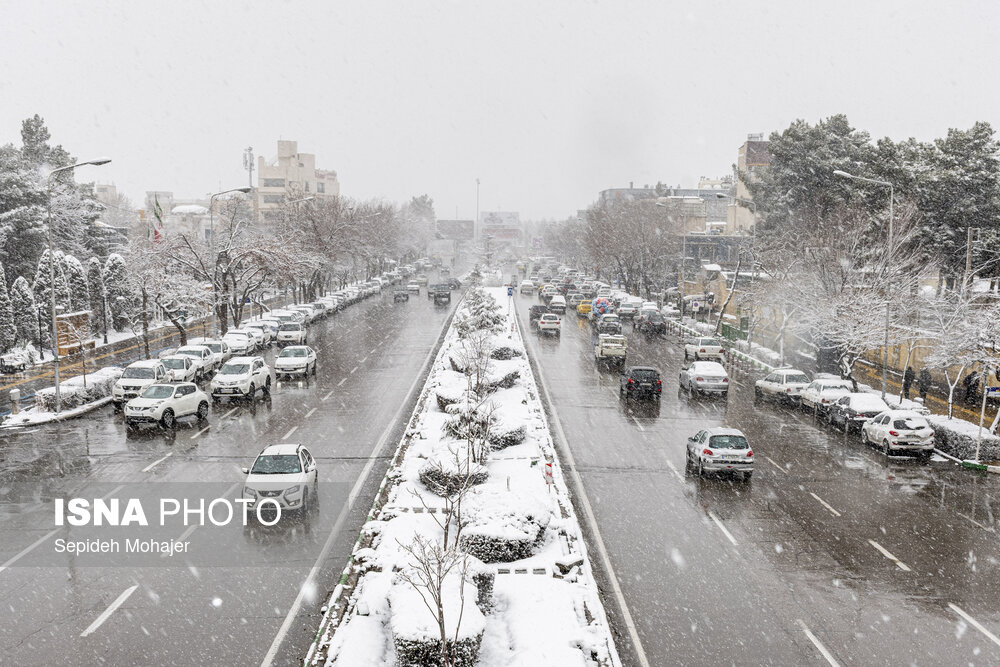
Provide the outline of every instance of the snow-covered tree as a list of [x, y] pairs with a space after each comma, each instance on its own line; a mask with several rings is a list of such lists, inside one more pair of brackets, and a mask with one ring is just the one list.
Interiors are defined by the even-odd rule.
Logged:
[[45, 242], [45, 211], [46, 193], [39, 181], [37, 172], [25, 165], [18, 150], [12, 145], [0, 146], [0, 261], [11, 276], [32, 275]]
[[103, 277], [107, 302], [112, 326], [116, 331], [123, 331], [127, 329], [132, 319], [135, 300], [135, 294], [129, 283], [126, 263], [121, 255], [113, 252], [108, 258], [104, 266]]
[[86, 278], [88, 288], [89, 308], [91, 312], [90, 321], [91, 331], [101, 330], [105, 334], [107, 324], [104, 311], [106, 298], [101, 261], [97, 257], [93, 257], [88, 261]]
[[27, 280], [22, 276], [16, 279], [11, 286], [10, 292], [11, 306], [14, 314], [14, 318], [17, 334], [17, 343], [24, 344], [32, 341], [40, 346], [48, 344], [49, 338], [48, 330], [39, 324], [40, 320], [31, 288]]
[[52, 257], [46, 249], [40, 259], [34, 277], [32, 291], [37, 310], [38, 316], [42, 322], [51, 322], [51, 296], [53, 288], [52, 278], [55, 279], [55, 299], [56, 315], [60, 312], [70, 312], [69, 289], [62, 269], [60, 265], [60, 257], [57, 255], [52, 266]]
[[90, 309], [90, 301], [89, 288], [87, 276], [81, 263], [74, 255], [64, 255], [63, 264], [69, 290], [69, 295], [72, 312], [86, 311]]
[[7, 287], [5, 275], [2, 264], [0, 266], [0, 352], [5, 352], [13, 346], [17, 337], [17, 331], [11, 302]]

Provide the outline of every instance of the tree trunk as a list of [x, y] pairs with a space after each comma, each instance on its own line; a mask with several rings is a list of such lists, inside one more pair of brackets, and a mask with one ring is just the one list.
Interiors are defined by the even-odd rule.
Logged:
[[718, 338], [721, 327], [723, 316], [732, 298], [735, 293], [741, 267], [742, 259], [742, 253], [739, 254], [734, 276], [732, 289], [730, 289], [724, 302], [721, 307], [716, 325], [714, 335]]
[[149, 347], [149, 336], [148, 297], [148, 293], [145, 286], [141, 289], [142, 303], [142, 328], [144, 352], [145, 357], [147, 360], [151, 358]]
[[172, 312], [164, 307], [158, 300], [153, 300], [163, 311], [167, 316], [171, 323], [178, 331], [180, 343], [180, 347], [187, 344], [187, 334], [185, 325], [176, 318], [174, 316]]

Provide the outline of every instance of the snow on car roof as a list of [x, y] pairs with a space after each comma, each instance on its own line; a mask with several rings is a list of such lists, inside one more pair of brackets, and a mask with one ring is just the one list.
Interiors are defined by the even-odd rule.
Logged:
[[851, 405], [866, 411], [871, 410], [877, 410], [882, 411], [888, 409], [887, 405], [879, 396], [866, 392], [849, 393]]
[[161, 363], [159, 359], [153, 359], [149, 360], [141, 360], [133, 362], [128, 367], [138, 367], [140, 368], [153, 367]]
[[723, 366], [717, 362], [709, 361], [696, 361], [691, 364], [691, 368], [697, 371], [702, 372], [716, 371], [725, 374], [725, 370]]
[[283, 443], [279, 444], [271, 445], [262, 450], [259, 455], [289, 455], [296, 454], [301, 444], [296, 444]]

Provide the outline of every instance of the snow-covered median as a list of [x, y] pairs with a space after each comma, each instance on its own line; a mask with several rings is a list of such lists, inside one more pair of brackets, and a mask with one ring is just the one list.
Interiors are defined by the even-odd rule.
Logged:
[[454, 665], [620, 665], [618, 658], [534, 380], [504, 288], [472, 288], [460, 306], [435, 361], [419, 401], [349, 565], [329, 603], [307, 663], [345, 666], [441, 665], [444, 645]]
[[106, 367], [88, 374], [74, 377], [60, 382], [60, 413], [55, 413], [55, 388], [51, 387], [39, 390], [35, 395], [35, 405], [30, 409], [9, 415], [4, 419], [0, 428], [31, 426], [73, 418], [111, 402], [113, 386], [124, 370], [119, 367]]

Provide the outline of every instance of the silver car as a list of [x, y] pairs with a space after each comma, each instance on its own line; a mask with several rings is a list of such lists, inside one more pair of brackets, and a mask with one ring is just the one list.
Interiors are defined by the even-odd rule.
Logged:
[[696, 393], [710, 395], [727, 396], [730, 384], [730, 380], [724, 367], [717, 362], [705, 361], [696, 361], [685, 367], [680, 371], [679, 380], [679, 389], [686, 390], [692, 394]]
[[702, 430], [688, 439], [686, 448], [688, 469], [694, 469], [700, 476], [706, 472], [725, 472], [740, 473], [745, 481], [751, 479], [754, 467], [753, 452], [745, 435], [737, 429], [717, 427]]

